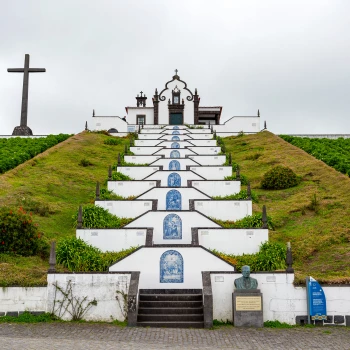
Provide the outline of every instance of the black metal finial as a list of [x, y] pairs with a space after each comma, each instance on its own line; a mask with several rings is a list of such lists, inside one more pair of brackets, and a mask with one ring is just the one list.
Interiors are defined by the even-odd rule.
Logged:
[[236, 181], [240, 181], [240, 169], [238, 165], [237, 164], [236, 171]]
[[108, 180], [112, 180], [112, 167], [113, 166], [109, 165], [108, 172]]
[[250, 200], [252, 199], [251, 194], [251, 188], [249, 180], [247, 183], [247, 199]]
[[257, 116], [260, 117], [260, 112], [258, 108]]
[[77, 229], [82, 229], [83, 218], [83, 214], [82, 207], [80, 204], [78, 214], [77, 225]]
[[96, 184], [96, 200], [100, 200], [100, 184], [98, 181]]
[[268, 229], [267, 214], [266, 207], [267, 206], [263, 205], [262, 212], [262, 221], [263, 223], [262, 228], [264, 229]]
[[158, 91], [156, 87], [155, 91], [155, 95], [158, 95]]
[[171, 104], [171, 100], [169, 98], [168, 102], [169, 106]]
[[85, 127], [86, 132], [88, 129], [88, 124], [86, 120]]
[[138, 133], [141, 133], [141, 125], [139, 123]]
[[216, 139], [217, 139], [216, 131], [214, 131], [213, 138]]
[[264, 127], [265, 131], [267, 129], [267, 125], [265, 120], [264, 122]]
[[229, 165], [232, 165], [232, 156], [230, 152], [229, 155]]
[[144, 123], [142, 123], [142, 130], [144, 127]]
[[117, 160], [118, 164], [117, 162], [118, 166], [121, 166], [121, 156], [119, 152], [118, 154], [118, 162]]
[[93, 112], [92, 116], [95, 117], [95, 110], [93, 108]]
[[56, 243], [55, 241], [51, 241], [50, 253], [49, 262], [49, 266], [48, 273], [55, 273], [56, 271]]
[[289, 273], [293, 273], [294, 271], [293, 266], [292, 268], [293, 260], [292, 256], [291, 243], [289, 242], [287, 242], [287, 248], [286, 261], [287, 267], [286, 272]]
[[197, 95], [197, 88], [195, 88], [195, 95]]
[[127, 154], [128, 152], [128, 147], [126, 143], [124, 146], [124, 154]]
[[130, 137], [130, 143], [129, 144], [131, 148], [133, 144], [133, 139], [134, 138]]
[[213, 126], [213, 125], [211, 125], [211, 133], [213, 133], [213, 129], [214, 131]]
[[179, 69], [175, 69], [175, 72], [177, 76], [178, 70]]

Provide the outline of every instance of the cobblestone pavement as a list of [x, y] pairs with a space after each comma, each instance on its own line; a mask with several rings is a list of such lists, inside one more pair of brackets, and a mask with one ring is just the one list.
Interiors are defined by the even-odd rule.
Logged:
[[67, 349], [79, 350], [120, 349], [130, 350], [165, 349], [253, 349], [273, 350], [300, 349], [304, 350], [311, 349], [350, 349], [350, 328], [339, 327], [276, 329], [246, 329], [230, 327], [222, 327], [214, 330], [194, 329], [139, 328], [126, 328], [105, 324], [95, 324], [48, 323], [44, 324], [0, 324], [0, 349], [21, 349], [25, 350], [40, 349], [46, 350]]

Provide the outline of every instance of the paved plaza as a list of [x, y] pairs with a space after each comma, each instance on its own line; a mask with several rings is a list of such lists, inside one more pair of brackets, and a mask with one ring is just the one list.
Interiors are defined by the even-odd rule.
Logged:
[[266, 328], [262, 329], [246, 329], [230, 327], [221, 327], [213, 330], [195, 329], [138, 328], [125, 328], [107, 324], [45, 323], [47, 324], [0, 324], [0, 349], [18, 349], [27, 350], [48, 349], [52, 350], [61, 349], [85, 350], [114, 349], [136, 350], [159, 349], [198, 349], [202, 350], [211, 349], [272, 349], [276, 350], [283, 349], [337, 349], [341, 350], [350, 349], [350, 328], [339, 327], [277, 329]]

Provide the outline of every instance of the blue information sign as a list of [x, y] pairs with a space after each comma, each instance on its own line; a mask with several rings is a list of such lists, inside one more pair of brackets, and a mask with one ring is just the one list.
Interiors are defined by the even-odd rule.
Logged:
[[312, 320], [326, 320], [327, 318], [326, 302], [326, 298], [323, 290], [319, 283], [314, 279], [310, 275], [310, 277], [306, 279], [307, 291], [308, 310], [309, 316]]

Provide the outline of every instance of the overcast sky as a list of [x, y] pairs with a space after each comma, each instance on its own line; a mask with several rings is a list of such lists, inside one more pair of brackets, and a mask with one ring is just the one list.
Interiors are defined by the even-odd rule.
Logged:
[[152, 106], [151, 97], [156, 87], [161, 90], [177, 68], [181, 79], [187, 82], [189, 89], [198, 88], [202, 106], [223, 106], [222, 122], [234, 116], [255, 115], [260, 108], [262, 128], [264, 119], [270, 131], [277, 133], [350, 133], [350, 0], [237, 1], [211, 0], [142, 0], [138, 1], [124, 0], [0, 0], [0, 134], [10, 134], [20, 122], [21, 99], [23, 74], [7, 73], [7, 68], [23, 68], [25, 53], [31, 54], [31, 68], [46, 68], [47, 72], [31, 74], [29, 81], [29, 101], [28, 124], [35, 134], [76, 133], [82, 131], [94, 108], [97, 115], [125, 115], [125, 106], [136, 106], [135, 96], [142, 90], [149, 97], [148, 106]]

